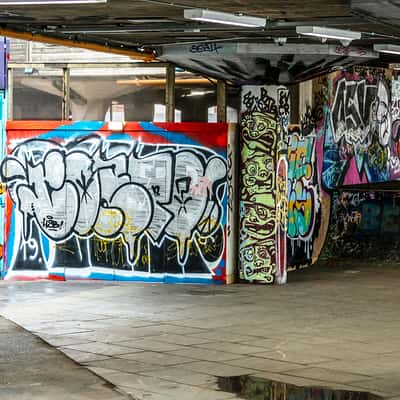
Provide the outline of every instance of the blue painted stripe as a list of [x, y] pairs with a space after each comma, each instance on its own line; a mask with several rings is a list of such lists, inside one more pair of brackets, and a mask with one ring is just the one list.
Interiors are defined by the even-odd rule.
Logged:
[[105, 123], [104, 121], [79, 121], [72, 124], [66, 125], [61, 125], [55, 129], [44, 134], [38, 135], [38, 138], [43, 139], [52, 139], [56, 138], [66, 139], [70, 139], [88, 135], [88, 131], [95, 132], [99, 130], [104, 127]]
[[228, 205], [228, 197], [227, 199], [228, 193], [228, 181], [224, 192], [224, 196], [221, 202], [222, 208], [222, 213], [221, 224], [224, 229], [226, 228], [227, 224]]
[[139, 282], [158, 283], [163, 283], [164, 279], [159, 277], [145, 276], [128, 276], [118, 275], [114, 275], [114, 280], [117, 281], [124, 281]]
[[[110, 281], [115, 280], [115, 281], [138, 282], [157, 283], [180, 284], [224, 284], [220, 281], [215, 281], [210, 277], [205, 278], [182, 276], [164, 275], [166, 276], [157, 277], [149, 275], [150, 276], [140, 276], [136, 275], [128, 276], [109, 273], [93, 272], [87, 277], [71, 276], [66, 275], [66, 280], [77, 280], [84, 279], [103, 280]], [[52, 275], [63, 276], [63, 274], [55, 273], [51, 273]]]
[[218, 281], [215, 281], [211, 278], [200, 278], [182, 277], [182, 278], [169, 275], [168, 275], [164, 277], [164, 282], [170, 284], [170, 283], [175, 284], [209, 284], [218, 283]]
[[135, 139], [131, 136], [127, 134], [119, 133], [121, 134], [112, 134], [107, 137], [106, 140], [110, 140], [125, 141], [135, 141]]
[[[91, 272], [88, 279], [92, 279], [99, 280], [113, 281], [114, 279], [114, 275], [111, 273], [105, 273]], [[67, 280], [72, 280], [68, 277], [68, 273], [67, 276], [66, 274]], [[71, 278], [73, 279], [81, 279], [78, 277], [74, 278]], [[85, 278], [83, 279], [87, 279], [88, 278]]]
[[40, 235], [42, 246], [45, 258], [46, 258], [46, 263], [49, 259], [50, 253], [50, 242], [48, 238], [41, 232]]
[[52, 269], [48, 270], [49, 275], [56, 276], [64, 277], [65, 275], [65, 273], [63, 272], [54, 272], [50, 270]]

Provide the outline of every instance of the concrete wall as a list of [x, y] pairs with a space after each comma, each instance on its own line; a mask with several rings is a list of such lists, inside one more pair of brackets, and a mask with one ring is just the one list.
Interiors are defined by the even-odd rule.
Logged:
[[331, 264], [340, 260], [341, 264], [351, 263], [354, 268], [365, 262], [371, 265], [378, 265], [388, 262], [392, 264], [400, 263], [400, 199], [399, 192], [362, 191], [350, 192], [335, 192], [332, 196], [332, 206], [331, 221], [321, 259], [325, 263]]
[[[230, 164], [228, 173], [227, 143], [235, 140], [235, 126], [226, 124], [184, 123], [178, 124], [126, 123], [123, 131], [114, 132], [103, 122], [76, 122], [72, 123], [15, 121], [7, 124], [7, 156], [1, 164], [2, 181], [7, 183], [8, 193], [6, 208], [6, 236], [5, 263], [1, 275], [7, 279], [51, 278], [56, 279], [87, 278], [178, 282], [225, 283], [227, 274], [233, 276], [235, 258], [230, 254], [229, 246], [235, 246], [235, 229], [233, 221], [230, 222], [230, 237], [227, 237], [228, 205], [234, 192], [234, 181], [228, 181], [228, 176], [236, 174], [234, 161]], [[229, 146], [233, 161], [235, 147]]]
[[[313, 104], [304, 106], [299, 124], [290, 124], [290, 102], [287, 88], [279, 86], [243, 86], [242, 93], [240, 136], [236, 135], [234, 126], [223, 124], [186, 123], [178, 124], [127, 123], [123, 132], [113, 133], [103, 122], [59, 123], [10, 122], [7, 136], [8, 156], [1, 166], [2, 180], [8, 185], [5, 262], [3, 272], [4, 278], [52, 277], [58, 279], [85, 277], [90, 278], [186, 282], [233, 282], [236, 274], [244, 281], [267, 283], [285, 283], [288, 271], [309, 266], [322, 258], [361, 254], [347, 249], [369, 249], [370, 253], [381, 254], [374, 246], [379, 236], [390, 234], [397, 238], [397, 221], [400, 214], [396, 193], [384, 194], [384, 190], [395, 192], [400, 178], [400, 83], [383, 70], [358, 68], [328, 75], [313, 81]], [[340, 241], [342, 252], [336, 248]]]
[[[286, 93], [284, 88], [270, 87], [244, 87], [242, 97], [241, 146], [240, 259], [240, 277], [249, 282], [282, 283], [286, 282], [286, 271], [308, 266], [316, 262], [323, 252], [325, 258], [342, 255], [350, 256], [360, 253], [345, 250], [351, 248], [369, 248], [371, 252], [386, 257], [378, 248], [379, 237], [389, 232], [395, 233], [395, 243], [399, 232], [388, 219], [397, 220], [400, 210], [396, 193], [400, 176], [400, 81], [391, 78], [385, 70], [359, 68], [349, 71], [337, 72], [313, 81], [313, 106], [306, 105], [299, 124], [286, 126], [279, 118], [286, 103], [282, 94]], [[335, 251], [332, 245], [340, 236], [343, 252]], [[358, 191], [358, 194], [344, 194], [346, 190]], [[382, 190], [391, 190], [390, 194], [384, 194]], [[345, 232], [338, 233], [345, 226]]]

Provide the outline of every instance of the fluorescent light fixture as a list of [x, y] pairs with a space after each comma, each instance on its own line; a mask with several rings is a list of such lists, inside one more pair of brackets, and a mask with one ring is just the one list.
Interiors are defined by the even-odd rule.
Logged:
[[37, 5], [45, 5], [50, 4], [61, 5], [76, 4], [74, 5], [81, 4], [93, 4], [106, 3], [108, 0], [0, 0], [0, 5], [5, 6], [14, 6]]
[[349, 43], [353, 40], [357, 40], [361, 39], [361, 32], [360, 32], [323, 27], [313, 26], [297, 26], [295, 31], [299, 34], [309, 36], [319, 37], [325, 39], [335, 39]]
[[241, 15], [234, 14], [203, 9], [184, 9], [184, 18], [194, 20], [221, 24], [255, 28], [260, 27], [265, 27], [266, 23], [266, 19], [264, 18]]
[[378, 52], [391, 54], [400, 55], [400, 47], [399, 45], [385, 44], [375, 44], [373, 47], [374, 51]]
[[186, 94], [185, 94], [181, 97], [188, 97], [201, 96], [205, 96], [203, 95], [214, 93], [214, 91], [208, 90], [191, 90], [190, 93]]

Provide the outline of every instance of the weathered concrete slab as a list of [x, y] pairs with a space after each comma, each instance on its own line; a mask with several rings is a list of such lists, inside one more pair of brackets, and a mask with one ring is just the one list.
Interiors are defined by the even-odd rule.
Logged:
[[129, 398], [119, 392], [107, 382], [87, 369], [81, 366], [36, 336], [30, 333], [8, 320], [0, 317], [0, 400], [52, 400], [56, 399], [69, 400], [116, 400]]
[[[400, 302], [400, 267], [354, 265], [350, 268], [310, 269], [289, 275], [290, 284], [283, 286], [240, 285], [228, 286], [193, 286], [92, 282], [0, 282], [0, 313], [22, 325], [136, 399], [229, 399], [235, 396], [221, 389], [218, 378], [245, 375], [261, 377], [305, 387], [323, 387], [371, 393], [388, 398], [400, 397], [400, 319], [398, 309]], [[88, 390], [105, 390], [100, 379], [90, 374], [88, 370], [60, 357], [59, 353], [15, 326], [11, 329], [2, 321], [0, 328], [0, 362], [4, 372], [0, 371], [1, 387], [10, 399], [25, 397], [12, 397], [12, 391], [23, 396], [26, 390], [53, 393], [66, 382], [71, 384], [77, 399], [102, 399], [101, 395], [91, 396]]]

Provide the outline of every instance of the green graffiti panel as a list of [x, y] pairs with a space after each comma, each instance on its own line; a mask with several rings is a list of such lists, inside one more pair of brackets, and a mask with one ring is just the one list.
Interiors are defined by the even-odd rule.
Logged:
[[242, 102], [241, 137], [240, 228], [240, 247], [239, 251], [240, 267], [240, 278], [252, 282], [273, 283], [276, 269], [276, 180], [278, 121], [278, 111], [275, 99], [270, 96], [267, 88], [255, 87], [243, 92]]

